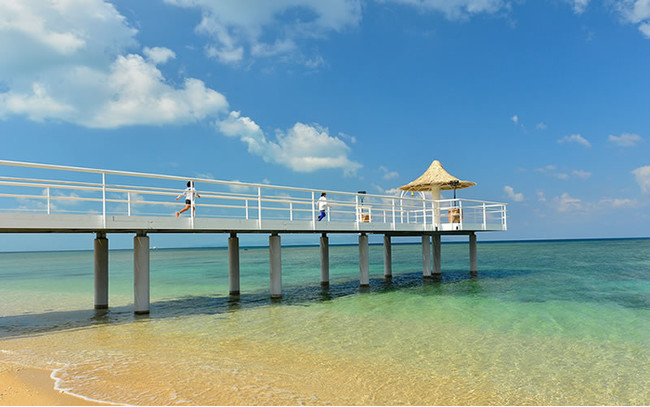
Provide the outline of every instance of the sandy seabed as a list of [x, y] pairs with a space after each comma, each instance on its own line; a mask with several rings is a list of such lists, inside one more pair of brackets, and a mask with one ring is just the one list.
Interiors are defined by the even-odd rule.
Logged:
[[85, 406], [111, 405], [98, 402], [90, 401], [83, 398], [74, 396], [55, 389], [55, 380], [51, 377], [52, 371], [48, 370], [21, 366], [16, 364], [0, 362], [0, 405], [5, 406]]

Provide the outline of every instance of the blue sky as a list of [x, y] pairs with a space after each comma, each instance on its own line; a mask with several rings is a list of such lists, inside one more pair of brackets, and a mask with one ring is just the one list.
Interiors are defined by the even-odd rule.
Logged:
[[[419, 176], [437, 158], [451, 174], [479, 185], [458, 193], [460, 197], [509, 202], [509, 232], [480, 235], [480, 240], [648, 236], [650, 228], [650, 0], [432, 0], [224, 1], [192, 0], [126, 1], [72, 0], [47, 2], [0, 0], [0, 159], [212, 178], [347, 191], [389, 192]], [[28, 237], [0, 236], [6, 247], [36, 247]], [[161, 244], [185, 245], [188, 238], [160, 237]], [[69, 244], [91, 247], [86, 238], [72, 237]], [[53, 248], [62, 248], [61, 239], [49, 238]]]

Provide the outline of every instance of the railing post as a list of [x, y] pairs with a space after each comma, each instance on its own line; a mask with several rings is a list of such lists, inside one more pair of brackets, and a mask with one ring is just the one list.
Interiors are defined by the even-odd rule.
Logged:
[[249, 218], [249, 202], [247, 198], [245, 201], [245, 212], [246, 210], [245, 219], [248, 220]]
[[396, 200], [392, 199], [392, 228], [394, 231], [396, 227], [395, 225], [396, 221], [395, 206], [395, 201]]
[[48, 187], [46, 188], [47, 202], [47, 214], [50, 215], [51, 213], [51, 203], [50, 188]]
[[261, 228], [262, 224], [262, 217], [261, 198], [261, 187], [258, 187], [258, 228]]
[[128, 216], [131, 216], [131, 193], [129, 192], [127, 192], [127, 197], [128, 207], [127, 212]]
[[103, 226], [105, 229], [106, 225], [106, 175], [103, 171], [102, 174], [102, 202], [103, 222]]
[[315, 230], [316, 226], [316, 210], [317, 210], [315, 202], [315, 193], [313, 190], [311, 193], [312, 220], [312, 230]]
[[[190, 223], [191, 221], [191, 228], [194, 229], [195, 208], [195, 200], [194, 193], [192, 193], [190, 198], [191, 206], [190, 211], [191, 209]], [[192, 180], [192, 187], [194, 187], [194, 183]]]
[[357, 194], [355, 197], [355, 211], [356, 219], [355, 219], [357, 230], [359, 229], [359, 223], [361, 215], [360, 209], [359, 206], [359, 198]]
[[458, 202], [459, 214], [460, 214], [459, 223], [460, 230], [464, 230], [463, 223], [464, 223], [464, 219], [462, 205], [462, 201], [459, 200]]
[[291, 202], [289, 203], [290, 215], [290, 221], [293, 221], [293, 203]]
[[486, 209], [486, 204], [484, 203], [482, 204], [483, 214], [483, 230], [487, 230], [487, 226]]

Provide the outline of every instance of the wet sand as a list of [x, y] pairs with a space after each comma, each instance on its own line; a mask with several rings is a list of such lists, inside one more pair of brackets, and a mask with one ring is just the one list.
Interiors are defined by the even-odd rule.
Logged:
[[0, 362], [0, 405], [7, 406], [46, 406], [88, 406], [111, 405], [86, 400], [60, 391], [55, 389], [55, 381], [51, 377], [52, 371], [41, 369], [25, 367], [19, 365], [2, 362]]

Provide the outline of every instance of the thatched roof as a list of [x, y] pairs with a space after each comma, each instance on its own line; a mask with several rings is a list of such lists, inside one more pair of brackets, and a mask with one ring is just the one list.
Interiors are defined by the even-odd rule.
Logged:
[[430, 191], [435, 189], [442, 190], [464, 189], [476, 185], [476, 183], [469, 181], [463, 181], [451, 175], [444, 169], [439, 161], [434, 160], [428, 169], [418, 178], [406, 185], [399, 187], [400, 190], [409, 191]]

